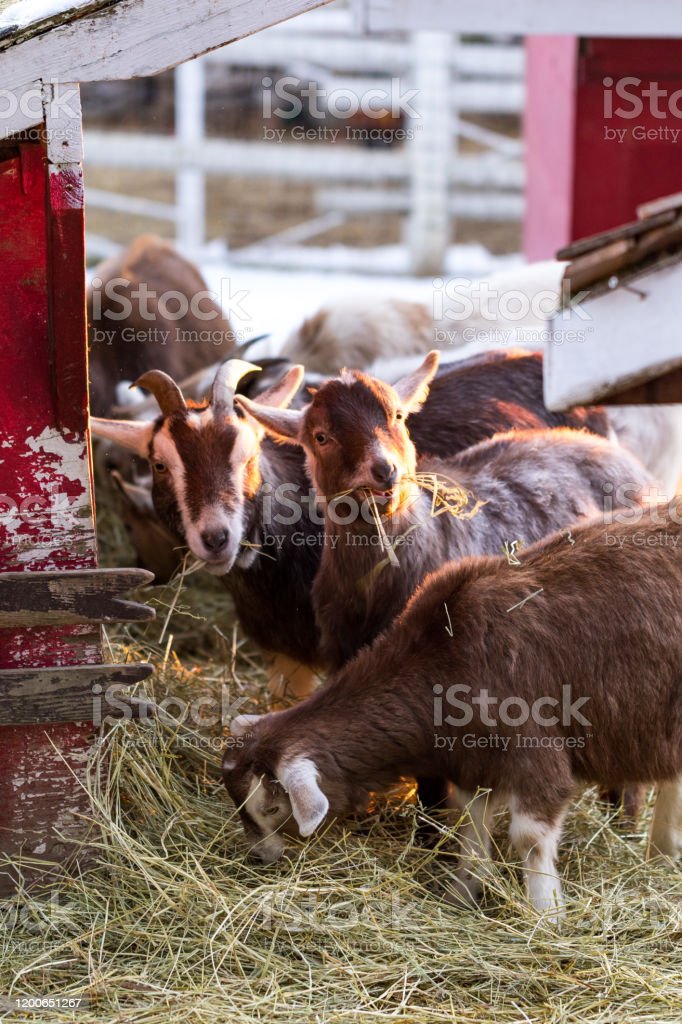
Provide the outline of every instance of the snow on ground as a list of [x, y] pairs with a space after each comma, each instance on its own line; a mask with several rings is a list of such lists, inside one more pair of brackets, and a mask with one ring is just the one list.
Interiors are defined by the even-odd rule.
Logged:
[[[310, 268], [312, 254], [306, 246], [306, 267], [291, 269], [297, 249], [277, 257], [283, 268], [230, 263], [228, 254], [217, 260], [209, 258], [201, 261], [201, 270], [209, 287], [219, 298], [233, 325], [244, 340], [269, 332], [269, 339], [255, 347], [250, 354], [260, 357], [278, 352], [291, 330], [329, 301], [353, 294], [371, 297], [392, 297], [425, 303], [432, 308], [435, 285], [431, 277], [415, 278], [400, 273], [405, 251], [401, 246], [390, 246], [369, 250], [349, 249], [339, 246], [319, 251], [319, 270]], [[479, 245], [456, 245], [449, 249], [445, 277], [458, 276], [476, 279], [524, 263], [520, 255], [496, 257]], [[350, 256], [365, 267], [364, 272], [334, 268], [349, 265]]]
[[[315, 250], [307, 246], [269, 252], [269, 259], [277, 258], [278, 266], [232, 260], [221, 244], [208, 248], [198, 262], [210, 292], [220, 303], [242, 342], [263, 334], [269, 337], [249, 350], [249, 356], [255, 359], [277, 354], [291, 331], [328, 302], [351, 296], [366, 296], [370, 298], [396, 298], [424, 303], [435, 315], [434, 294], [448, 278], [462, 278], [473, 281], [497, 275], [508, 281], [527, 277], [531, 269], [519, 254], [496, 256], [480, 245], [453, 245], [448, 251], [445, 270], [441, 279], [411, 276], [403, 272], [407, 250], [400, 246], [361, 249], [337, 246]], [[489, 347], [532, 344], [532, 339], [508, 330], [503, 338], [488, 340], [481, 339], [473, 345], [444, 346], [443, 359], [461, 358]], [[92, 277], [95, 268], [89, 268], [88, 279]], [[549, 285], [535, 283], [532, 289]]]

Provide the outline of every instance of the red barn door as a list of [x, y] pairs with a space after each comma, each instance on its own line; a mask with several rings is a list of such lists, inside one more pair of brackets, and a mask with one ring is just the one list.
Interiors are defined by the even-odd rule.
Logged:
[[[95, 568], [96, 564], [87, 427], [87, 350], [86, 346], [84, 230], [79, 108], [68, 124], [62, 116], [59, 126], [51, 118], [46, 95], [46, 124], [0, 142], [0, 202], [3, 224], [0, 234], [0, 290], [3, 314], [0, 318], [0, 572]], [[88, 754], [92, 723], [0, 725], [0, 854], [62, 862], [66, 851], [58, 833], [71, 834], [77, 825], [76, 815], [88, 812], [87, 798], [80, 784]], [[96, 624], [58, 627], [0, 628], [0, 669], [101, 663], [100, 630]], [[9, 888], [9, 870], [0, 863], [0, 891]], [[0, 589], [11, 585], [0, 576]]]

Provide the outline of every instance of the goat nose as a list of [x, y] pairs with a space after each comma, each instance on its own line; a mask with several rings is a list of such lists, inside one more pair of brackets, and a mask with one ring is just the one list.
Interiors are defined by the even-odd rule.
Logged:
[[397, 473], [395, 466], [390, 463], [386, 460], [377, 460], [372, 467], [372, 475], [375, 481], [381, 486], [388, 489], [396, 483]]
[[218, 529], [214, 530], [206, 530], [201, 533], [201, 538], [202, 542], [207, 549], [215, 553], [221, 551], [226, 545], [228, 538], [228, 532], [224, 529]]

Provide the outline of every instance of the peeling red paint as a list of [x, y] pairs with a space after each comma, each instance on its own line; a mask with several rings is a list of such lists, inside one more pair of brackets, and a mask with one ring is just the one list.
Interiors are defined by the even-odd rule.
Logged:
[[[49, 168], [44, 145], [38, 141], [0, 145], [0, 206], [3, 211], [3, 230], [0, 236], [0, 292], [4, 309], [0, 329], [0, 571], [95, 567], [96, 551], [92, 528], [87, 427], [87, 376], [82, 175], [78, 167]], [[62, 750], [74, 766], [85, 763], [93, 727], [70, 724], [49, 726], [0, 726], [0, 852], [16, 855], [24, 844], [27, 852], [45, 844], [44, 856], [60, 860], [63, 853], [52, 827], [68, 828], [74, 812], [88, 813], [87, 798], [59, 755]], [[98, 630], [80, 627], [0, 630], [0, 667], [91, 664], [102, 659]], [[0, 892], [7, 886], [0, 871]]]
[[53, 213], [60, 213], [71, 210], [81, 211], [84, 205], [83, 176], [82, 171], [75, 171], [71, 168], [54, 172], [50, 173], [50, 203]]

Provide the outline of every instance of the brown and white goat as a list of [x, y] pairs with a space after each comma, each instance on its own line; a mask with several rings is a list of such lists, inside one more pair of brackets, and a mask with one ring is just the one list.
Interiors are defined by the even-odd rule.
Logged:
[[[151, 490], [154, 508], [164, 527], [214, 573], [223, 573], [245, 633], [265, 651], [280, 656], [273, 662], [272, 688], [298, 696], [310, 691], [319, 661], [318, 636], [311, 605], [311, 587], [320, 562], [322, 522], [314, 512], [314, 501], [300, 448], [273, 442], [253, 419], [243, 416], [230, 400], [185, 403], [174, 382], [165, 373], [153, 372], [142, 381], [154, 395], [163, 413], [153, 422], [91, 420], [93, 434], [127, 448], [155, 465]], [[604, 432], [608, 429], [602, 412], [577, 409], [564, 416], [546, 411], [542, 402], [542, 363], [536, 356], [513, 353], [491, 356], [439, 375], [423, 408], [410, 417], [409, 425], [420, 451], [448, 456], [497, 431], [514, 427], [569, 424]], [[293, 393], [301, 371], [293, 367], [278, 386], [272, 385], [266, 402], [284, 405]], [[225, 535], [225, 548], [208, 550], [196, 525], [207, 522], [210, 513], [214, 529]], [[244, 364], [231, 380], [234, 388], [241, 386], [240, 374], [251, 372]], [[225, 384], [216, 379], [214, 395], [223, 394]]]
[[[153, 475], [151, 493], [154, 508], [164, 527], [214, 574], [221, 576], [232, 597], [244, 632], [261, 648], [270, 666], [273, 694], [286, 683], [293, 693], [311, 691], [318, 639], [310, 598], [310, 586], [319, 562], [318, 545], [304, 542], [321, 531], [301, 504], [309, 488], [302, 457], [293, 448], [283, 449], [263, 437], [263, 430], [234, 408], [234, 393], [241, 379], [256, 368], [250, 363], [231, 359], [218, 370], [209, 401], [186, 403], [175, 381], [159, 370], [147, 373], [137, 382], [154, 394], [161, 413], [152, 421], [91, 419], [95, 435], [125, 447], [149, 461]], [[259, 402], [286, 405], [300, 386], [304, 368], [293, 365], [279, 382], [259, 396]], [[275, 528], [270, 519], [278, 516], [286, 524]]]
[[471, 824], [465, 833], [455, 888], [466, 897], [477, 895], [490, 851], [489, 820], [495, 804], [511, 809], [510, 837], [523, 867], [528, 894], [535, 909], [560, 917], [563, 897], [555, 862], [566, 808], [578, 787], [659, 783], [648, 855], [676, 856], [682, 841], [682, 500], [633, 512], [610, 526], [600, 519], [551, 536], [520, 553], [517, 566], [500, 557], [475, 557], [448, 564], [428, 577], [394, 624], [309, 699], [281, 713], [237, 718], [233, 723], [234, 742], [224, 756], [224, 781], [239, 811], [253, 855], [268, 863], [283, 855], [285, 835], [309, 836], [327, 820], [364, 809], [370, 792], [384, 789], [406, 775], [444, 775], [470, 797]]
[[[171, 243], [156, 236], [140, 236], [118, 254], [96, 267], [87, 294], [90, 379], [90, 409], [98, 416], [111, 416], [119, 403], [121, 390], [152, 368], [165, 370], [179, 380], [197, 372], [235, 350], [235, 333], [197, 268], [174, 249]], [[130, 536], [138, 557], [138, 564], [153, 571], [159, 582], [167, 579], [181, 559], [176, 542], [167, 535], [143, 500], [148, 489], [146, 466], [121, 447], [97, 446], [94, 455], [98, 502], [112, 505]], [[143, 418], [143, 410], [136, 410], [134, 416]]]
[[[419, 459], [405, 422], [424, 403], [438, 364], [438, 353], [432, 351], [418, 370], [392, 387], [359, 372], [346, 373], [319, 388], [306, 410], [261, 408], [257, 403], [238, 396], [236, 401], [278, 440], [302, 446], [317, 494], [325, 503], [325, 538], [320, 567], [313, 586], [313, 604], [320, 632], [320, 658], [322, 665], [336, 670], [386, 627], [401, 610], [425, 575], [450, 559], [476, 554], [497, 554], [510, 544], [512, 550], [597, 513], [609, 502], [636, 502], [652, 480], [633, 455], [603, 439], [572, 430], [521, 431], [498, 435], [446, 460]], [[472, 517], [433, 513], [433, 494], [418, 483], [417, 474], [441, 474], [482, 505]], [[379, 511], [386, 542], [381, 543], [376, 520]], [[387, 564], [387, 548], [393, 559]]]

